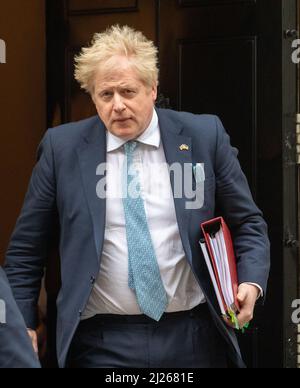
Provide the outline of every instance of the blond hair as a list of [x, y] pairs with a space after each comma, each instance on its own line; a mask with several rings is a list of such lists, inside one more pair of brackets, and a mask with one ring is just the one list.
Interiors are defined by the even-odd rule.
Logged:
[[127, 58], [132, 66], [137, 72], [142, 82], [147, 86], [151, 87], [157, 85], [159, 72], [158, 67], [158, 51], [153, 42], [147, 39], [142, 33], [127, 26], [120, 27], [119, 25], [114, 25], [102, 33], [95, 33], [90, 47], [83, 48], [80, 54], [75, 59], [75, 78], [80, 84], [81, 88], [93, 95], [94, 89], [94, 81], [96, 73], [105, 67], [106, 63], [115, 56], [123, 56]]

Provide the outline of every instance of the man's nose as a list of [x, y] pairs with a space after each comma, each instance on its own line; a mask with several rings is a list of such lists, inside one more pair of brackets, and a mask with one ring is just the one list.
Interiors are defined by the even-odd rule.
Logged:
[[117, 94], [114, 97], [113, 105], [113, 109], [118, 113], [124, 111], [126, 109], [126, 105], [125, 105], [121, 96]]

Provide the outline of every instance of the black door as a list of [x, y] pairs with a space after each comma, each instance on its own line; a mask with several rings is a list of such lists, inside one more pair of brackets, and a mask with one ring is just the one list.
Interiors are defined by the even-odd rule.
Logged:
[[[72, 67], [73, 57], [80, 47], [90, 41], [93, 33], [104, 29], [113, 23], [128, 24], [143, 31], [150, 38], [155, 40], [160, 50], [160, 92], [169, 99], [171, 108], [199, 113], [218, 114], [232, 138], [232, 144], [240, 150], [239, 159], [248, 178], [255, 199], [262, 210], [268, 223], [272, 249], [272, 268], [266, 306], [257, 308], [256, 318], [248, 332], [239, 338], [244, 357], [249, 367], [295, 367], [297, 362], [296, 325], [291, 321], [292, 301], [298, 297], [298, 249], [296, 140], [297, 82], [297, 67], [292, 61], [292, 42], [296, 38], [297, 20], [297, 0], [137, 0], [131, 1], [99, 0], [48, 0], [48, 89], [49, 124], [80, 119], [92, 114], [94, 110], [90, 101], [72, 80]], [[50, 279], [48, 288], [54, 282]]]
[[199, 113], [214, 113], [220, 117], [231, 136], [232, 142], [240, 151], [239, 158], [250, 184], [255, 199], [264, 212], [269, 228], [272, 245], [272, 271], [265, 309], [257, 308], [256, 319], [248, 333], [239, 338], [247, 364], [251, 367], [269, 367], [296, 366], [296, 326], [291, 320], [291, 302], [297, 298], [298, 251], [297, 246], [297, 176], [295, 140], [295, 118], [297, 108], [296, 89], [297, 66], [292, 62], [292, 42], [297, 36], [295, 31], [297, 24], [297, 2], [292, 0], [238, 0], [234, 1], [218, 0], [161, 0], [159, 10], [159, 42], [161, 57], [161, 91], [169, 97], [172, 108]]

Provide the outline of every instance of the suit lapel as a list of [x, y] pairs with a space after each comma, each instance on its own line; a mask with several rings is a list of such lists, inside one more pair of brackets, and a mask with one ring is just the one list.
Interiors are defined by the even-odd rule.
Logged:
[[[158, 108], [157, 112], [159, 119], [159, 123], [163, 145], [167, 162], [170, 167], [175, 163], [181, 166], [182, 175], [184, 178], [184, 165], [188, 164], [192, 165], [192, 139], [189, 137], [181, 135], [183, 128], [182, 123], [174, 122], [168, 116], [166, 111], [160, 110]], [[170, 178], [174, 199], [176, 213], [179, 230], [186, 256], [190, 263], [192, 264], [192, 254], [188, 236], [189, 224], [189, 220], [191, 212], [190, 210], [186, 209], [186, 202], [191, 201], [186, 198], [183, 183], [183, 178], [181, 183], [182, 197], [176, 199], [176, 191], [174, 175], [172, 172]], [[188, 149], [179, 149], [183, 145], [188, 146]]]
[[81, 147], [77, 151], [81, 172], [82, 179], [93, 225], [94, 238], [96, 247], [97, 254], [99, 259], [102, 251], [104, 236], [106, 210], [106, 202], [105, 198], [99, 198], [96, 191], [97, 185], [100, 180], [105, 177], [105, 172], [101, 175], [96, 174], [98, 166], [103, 163], [106, 163], [106, 129], [102, 122], [99, 119], [91, 130], [90, 134], [84, 139]]

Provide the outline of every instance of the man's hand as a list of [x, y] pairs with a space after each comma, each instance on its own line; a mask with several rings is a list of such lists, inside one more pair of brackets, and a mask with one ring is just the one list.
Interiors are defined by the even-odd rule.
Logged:
[[33, 348], [36, 354], [38, 354], [38, 344], [37, 335], [36, 331], [29, 329], [27, 329], [28, 334], [31, 340]]
[[239, 323], [239, 327], [242, 328], [253, 319], [255, 305], [260, 292], [260, 291], [256, 286], [244, 283], [239, 286], [237, 298], [240, 304], [240, 312], [237, 317]]
[[[242, 328], [253, 319], [255, 305], [258, 297], [260, 293], [260, 291], [256, 286], [244, 283], [239, 286], [237, 298], [240, 305], [240, 311], [237, 316], [240, 329]], [[229, 326], [234, 327], [229, 320], [226, 320], [226, 322]]]

